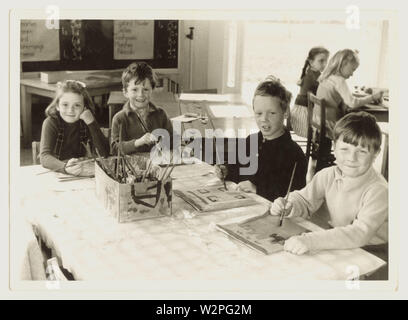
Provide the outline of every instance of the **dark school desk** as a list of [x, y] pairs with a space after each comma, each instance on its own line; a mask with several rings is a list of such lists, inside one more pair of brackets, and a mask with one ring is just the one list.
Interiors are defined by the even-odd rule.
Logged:
[[371, 114], [376, 117], [378, 123], [379, 122], [389, 122], [389, 110], [387, 107], [379, 105], [374, 105], [371, 104], [352, 110], [353, 112], [356, 111], [365, 111]]
[[[10, 217], [24, 217], [33, 227], [36, 233], [58, 258], [61, 266], [71, 272], [76, 280], [92, 280], [100, 289], [111, 284], [110, 280], [124, 280], [118, 284], [121, 289], [131, 280], [248, 280], [261, 282], [267, 280], [344, 280], [349, 278], [349, 266], [356, 266], [361, 275], [371, 273], [385, 264], [382, 260], [361, 249], [345, 250], [330, 250], [298, 256], [285, 252], [281, 252], [267, 256], [251, 249], [242, 244], [232, 240], [215, 228], [216, 224], [233, 222], [264, 213], [267, 205], [266, 200], [254, 194], [252, 195], [259, 203], [251, 206], [204, 213], [197, 212], [180, 198], [173, 196], [173, 216], [120, 224], [103, 209], [103, 205], [95, 197], [95, 182], [93, 178], [60, 183], [55, 172], [41, 175], [35, 175], [45, 169], [39, 166], [20, 167], [12, 177], [10, 189], [11, 195]], [[174, 189], [190, 190], [198, 186], [206, 186], [220, 183], [213, 173], [213, 168], [205, 163], [176, 166], [172, 174]], [[20, 241], [19, 232], [11, 221], [11, 242]], [[298, 223], [312, 230], [321, 230], [317, 226], [306, 220], [298, 218]], [[128, 285], [131, 290], [135, 290], [130, 281]], [[177, 282], [177, 286], [183, 286], [183, 282]]]

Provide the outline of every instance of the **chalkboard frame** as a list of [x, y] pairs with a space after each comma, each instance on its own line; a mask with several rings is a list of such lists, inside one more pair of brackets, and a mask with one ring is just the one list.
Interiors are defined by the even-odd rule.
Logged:
[[[81, 20], [85, 22], [90, 21], [93, 23], [96, 21], [101, 21], [112, 24], [112, 29], [111, 40], [112, 38], [111, 49], [107, 54], [110, 55], [107, 61], [92, 59], [77, 61], [65, 61], [63, 58], [63, 46], [62, 41], [64, 37], [60, 35], [63, 29], [61, 25], [59, 32], [60, 32], [59, 42], [60, 44], [60, 60], [56, 61], [31, 61], [21, 62], [22, 73], [48, 71], [76, 71], [81, 70], [85, 71], [92, 70], [115, 70], [124, 68], [134, 61], [144, 61], [151, 65], [153, 69], [162, 72], [178, 72], [180, 65], [180, 37], [182, 30], [179, 28], [181, 27], [180, 20], [158, 20], [154, 19], [154, 59], [113, 60], [113, 19], [98, 19], [96, 20]], [[163, 40], [164, 33], [160, 34], [159, 32], [161, 23], [171, 23], [175, 24], [176, 30], [176, 38], [172, 40], [178, 42], [175, 44], [176, 50], [175, 52], [176, 58], [171, 61], [164, 59], [160, 59], [160, 50], [166, 49], [159, 46]], [[68, 20], [60, 20], [63, 26], [63, 22]]]

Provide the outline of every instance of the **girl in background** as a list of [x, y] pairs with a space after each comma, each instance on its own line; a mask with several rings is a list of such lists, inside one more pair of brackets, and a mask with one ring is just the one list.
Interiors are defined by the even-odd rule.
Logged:
[[[336, 122], [352, 109], [376, 102], [377, 100], [381, 99], [383, 92], [379, 91], [366, 97], [360, 98], [354, 97], [348, 87], [346, 80], [351, 77], [359, 65], [359, 59], [355, 51], [349, 49], [345, 49], [337, 52], [330, 60], [327, 67], [322, 73], [318, 80], [319, 84], [316, 94], [317, 98], [326, 100], [326, 117], [327, 135], [332, 138], [332, 131]], [[313, 117], [317, 122], [320, 118], [320, 112], [319, 108], [314, 108]]]
[[102, 156], [109, 156], [109, 143], [101, 131], [99, 126], [94, 117], [93, 113], [95, 109], [92, 101], [87, 91], [84, 83], [73, 80], [67, 80], [61, 83], [58, 83], [55, 97], [45, 112], [47, 118], [43, 121], [40, 146], [40, 160], [43, 167], [61, 172], [79, 176], [88, 176], [93, 174], [93, 163], [79, 164], [75, 165], [79, 157], [83, 157], [87, 155], [87, 151], [85, 145], [91, 145], [91, 150], [95, 147]]
[[[326, 68], [322, 73], [318, 80], [319, 84], [316, 94], [317, 98], [324, 99], [326, 107], [326, 138], [322, 146], [323, 158], [320, 165], [316, 168], [316, 172], [325, 167], [333, 165], [335, 158], [331, 155], [331, 151], [333, 136], [333, 129], [336, 122], [352, 109], [357, 108], [376, 101], [382, 97], [383, 92], [380, 91], [366, 97], [360, 98], [354, 97], [348, 87], [346, 80], [351, 77], [359, 65], [359, 59], [355, 50], [345, 49], [339, 51], [330, 59]], [[313, 107], [313, 121], [320, 124], [320, 106]]]
[[307, 110], [308, 102], [307, 93], [311, 92], [315, 95], [319, 84], [317, 80], [326, 66], [329, 54], [329, 51], [323, 47], [313, 47], [309, 52], [303, 68], [300, 79], [298, 83], [300, 87], [300, 91], [295, 101], [295, 104], [291, 111], [290, 118], [292, 128], [297, 135], [303, 137], [307, 138]]

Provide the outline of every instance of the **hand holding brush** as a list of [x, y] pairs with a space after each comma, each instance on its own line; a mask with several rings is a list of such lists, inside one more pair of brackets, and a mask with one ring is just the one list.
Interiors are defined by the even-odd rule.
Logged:
[[280, 197], [276, 199], [275, 199], [270, 208], [270, 213], [271, 215], [280, 216], [279, 222], [279, 226], [282, 226], [283, 220], [284, 217], [290, 215], [292, 212], [293, 208], [293, 204], [289, 201], [288, 200], [289, 195], [292, 185], [296, 168], [297, 163], [295, 163], [287, 192], [285, 198]]
[[282, 226], [283, 219], [286, 214], [287, 216], [287, 208], [286, 208], [288, 203], [288, 199], [292, 185], [294, 177], [295, 172], [296, 170], [297, 162], [296, 162], [293, 169], [289, 185], [285, 199], [285, 202], [284, 207], [280, 216], [279, 225], [280, 226]]

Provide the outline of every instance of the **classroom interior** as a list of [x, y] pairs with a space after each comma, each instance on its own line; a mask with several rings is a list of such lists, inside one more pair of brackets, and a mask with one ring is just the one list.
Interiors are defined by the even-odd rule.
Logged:
[[[177, 68], [155, 69], [164, 79], [164, 84], [155, 91], [171, 91], [178, 99], [182, 93], [191, 93], [219, 95], [229, 95], [229, 106], [213, 108], [216, 117], [252, 117], [252, 98], [256, 85], [268, 75], [273, 75], [279, 78], [285, 86], [292, 93], [291, 108], [300, 89], [297, 84], [308, 50], [314, 46], [321, 45], [327, 48], [331, 55], [344, 47], [359, 50], [360, 66], [348, 81], [350, 88], [363, 87], [389, 88], [390, 80], [390, 60], [389, 21], [380, 19], [361, 22], [360, 30], [346, 28], [344, 21], [306, 20], [276, 20], [268, 21], [186, 20], [177, 21], [178, 26], [177, 43], [178, 49]], [[51, 101], [51, 96], [32, 94], [31, 101], [32, 106], [31, 123], [32, 141], [40, 141], [42, 123], [45, 118], [44, 110]], [[109, 112], [109, 93], [93, 97], [97, 109], [96, 119], [102, 127], [108, 128], [112, 116]], [[20, 166], [33, 164], [33, 148], [31, 143], [23, 140], [24, 128], [21, 129]], [[28, 62], [28, 70], [37, 69], [37, 71], [30, 71], [21, 73], [21, 79], [34, 79], [40, 76], [41, 63]], [[299, 142], [305, 152], [305, 140], [294, 135], [294, 140]], [[106, 74], [116, 71], [120, 73], [123, 68], [116, 68], [109, 66]], [[377, 158], [375, 165], [381, 171], [382, 156]], [[380, 124], [384, 132], [388, 133], [387, 120]], [[120, 84], [111, 95], [119, 96]], [[92, 70], [82, 70], [77, 72], [86, 73]], [[99, 22], [103, 30], [104, 20]], [[84, 39], [83, 47], [87, 45]]]
[[[160, 79], [160, 85], [155, 91], [158, 106], [174, 106], [178, 111], [172, 114], [172, 108], [168, 113], [170, 118], [189, 112], [206, 118], [210, 123], [197, 119], [192, 122], [184, 124], [185, 128], [195, 128], [202, 130], [211, 126], [236, 131], [243, 128], [246, 133], [257, 131], [252, 106], [252, 100], [256, 85], [270, 75], [277, 77], [292, 94], [291, 109], [299, 91], [298, 81], [309, 49], [315, 46], [323, 46], [330, 51], [330, 56], [339, 50], [346, 48], [358, 50], [360, 59], [360, 66], [348, 81], [349, 86], [352, 90], [363, 87], [390, 89], [392, 63], [391, 54], [393, 50], [388, 20], [374, 19], [361, 21], [360, 29], [348, 28], [342, 20], [309, 19], [289, 20], [283, 18], [274, 20], [176, 20], [176, 32], [172, 34], [172, 49], [165, 48], [176, 64], [166, 64], [165, 59], [157, 58], [158, 43], [154, 42], [154, 58], [144, 60], [151, 62]], [[38, 164], [38, 143], [41, 137], [41, 129], [45, 116], [44, 111], [52, 99], [52, 89], [56, 81], [48, 83], [41, 78], [43, 73], [50, 77], [69, 70], [69, 76], [77, 80], [100, 78], [116, 79], [101, 91], [96, 90], [93, 99], [96, 106], [96, 119], [102, 128], [110, 129], [113, 113], [119, 111], [125, 100], [121, 91], [120, 74], [124, 67], [115, 62], [102, 69], [103, 63], [88, 66], [82, 63], [74, 64], [65, 69], [58, 62], [36, 61], [32, 57], [21, 61], [20, 88], [21, 103], [20, 150], [20, 166], [24, 167]], [[379, 110], [376, 115], [383, 134], [382, 152], [374, 164], [374, 168], [388, 177], [388, 106]], [[307, 140], [291, 131], [292, 138], [306, 152]], [[65, 276], [72, 280], [75, 277], [64, 269]], [[100, 20], [100, 26], [103, 34], [104, 21]], [[81, 39], [81, 45], [87, 46], [86, 39]], [[123, 61], [133, 60], [126, 56]], [[170, 50], [177, 50], [175, 56]], [[62, 53], [61, 48], [54, 49]], [[52, 255], [50, 250], [46, 255]]]

